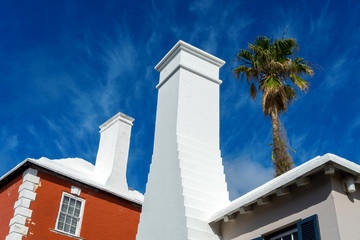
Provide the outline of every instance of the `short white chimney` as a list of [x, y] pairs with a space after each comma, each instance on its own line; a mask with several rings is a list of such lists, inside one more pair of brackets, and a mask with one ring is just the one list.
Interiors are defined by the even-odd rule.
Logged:
[[126, 177], [126, 173], [130, 140], [131, 130], [134, 119], [122, 113], [118, 113], [100, 126], [100, 138], [99, 147], [96, 159], [95, 168], [95, 174], [97, 179], [106, 186], [115, 190], [123, 192], [128, 192], [128, 187]]

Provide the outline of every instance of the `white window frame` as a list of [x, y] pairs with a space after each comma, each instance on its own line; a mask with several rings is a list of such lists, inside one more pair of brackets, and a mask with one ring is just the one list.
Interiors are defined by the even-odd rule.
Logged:
[[272, 240], [280, 238], [283, 239], [283, 237], [291, 235], [292, 240], [294, 240], [293, 234], [298, 232], [298, 230], [296, 226], [294, 229], [291, 229], [285, 232], [280, 233], [277, 235], [270, 238], [269, 240]]
[[[66, 234], [73, 236], [79, 237], [82, 223], [83, 216], [85, 203], [85, 199], [83, 199], [73, 195], [63, 191], [60, 203], [57, 217], [55, 226], [55, 230], [60, 232]], [[58, 228], [58, 225], [60, 217], [62, 207], [65, 197], [68, 197], [69, 199], [73, 199], [77, 201], [81, 202], [80, 212], [79, 214], [78, 221], [76, 227], [75, 233], [71, 233], [70, 231], [65, 231], [61, 229]], [[70, 216], [73, 217], [75, 216]]]

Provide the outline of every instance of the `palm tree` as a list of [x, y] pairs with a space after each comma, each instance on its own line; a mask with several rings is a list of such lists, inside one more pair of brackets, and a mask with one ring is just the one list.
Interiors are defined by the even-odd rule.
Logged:
[[281, 133], [281, 127], [279, 117], [280, 113], [287, 111], [289, 105], [297, 96], [297, 89], [303, 91], [308, 90], [309, 82], [301, 76], [308, 75], [312, 76], [314, 72], [310, 65], [302, 58], [295, 56], [294, 50], [298, 48], [297, 40], [291, 38], [272, 40], [264, 36], [259, 36], [254, 43], [248, 45], [248, 49], [244, 49], [240, 50], [236, 57], [237, 66], [233, 71], [237, 79], [246, 78], [250, 88], [250, 95], [254, 100], [260, 92], [262, 95], [262, 109], [266, 117], [270, 116], [272, 124], [272, 134], [273, 140], [272, 144], [273, 152], [273, 161], [275, 169], [275, 176], [278, 176], [292, 168], [293, 161], [288, 151], [289, 146], [287, 146], [285, 137]]

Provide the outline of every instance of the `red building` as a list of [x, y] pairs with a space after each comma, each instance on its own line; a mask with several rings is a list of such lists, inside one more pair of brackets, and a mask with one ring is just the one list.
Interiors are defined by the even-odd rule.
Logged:
[[143, 197], [141, 193], [129, 189], [126, 180], [126, 168], [131, 128], [133, 119], [123, 114], [119, 113], [102, 125], [99, 148], [95, 166], [85, 160], [77, 158], [57, 160], [51, 160], [43, 158], [37, 160], [27, 159], [0, 178], [0, 239], [12, 240], [23, 239], [32, 239], [36, 240], [49, 239], [55, 240], [76, 239], [135, 239]]

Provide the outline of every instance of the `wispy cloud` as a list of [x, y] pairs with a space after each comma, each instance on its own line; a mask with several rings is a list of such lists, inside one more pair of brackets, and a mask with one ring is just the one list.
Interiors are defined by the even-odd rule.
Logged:
[[231, 198], [233, 199], [264, 183], [268, 180], [272, 178], [274, 172], [271, 161], [271, 147], [267, 144], [271, 143], [271, 130], [270, 119], [266, 119], [262, 116], [262, 112], [248, 111], [245, 116], [241, 116], [241, 115], [231, 119], [224, 119], [223, 124], [227, 125], [227, 131], [231, 128], [231, 132], [226, 132], [222, 131], [221, 144], [223, 155], [225, 171], [227, 176], [228, 186]]
[[211, 7], [214, 1], [212, 0], [201, 0], [199, 1], [195, 1], [190, 4], [189, 9], [192, 12], [203, 14], [206, 14], [207, 12]]
[[[89, 160], [93, 160], [96, 154], [98, 137], [98, 125], [119, 111], [131, 108], [131, 92], [136, 88], [136, 84], [132, 84], [136, 72], [139, 72], [137, 66], [137, 51], [133, 40], [126, 29], [116, 24], [113, 31], [115, 35], [107, 36], [96, 36], [88, 32], [84, 37], [81, 45], [81, 39], [71, 39], [68, 35], [65, 42], [71, 42], [72, 54], [65, 57], [38, 48], [22, 54], [21, 74], [27, 77], [26, 84], [31, 85], [32, 92], [28, 92], [25, 88], [19, 88], [20, 101], [33, 111], [32, 119], [21, 124], [37, 143], [43, 155], [49, 154], [58, 157], [66, 157], [77, 153], [79, 157], [91, 156]], [[46, 112], [47, 106], [51, 106], [58, 112]], [[13, 112], [12, 114], [24, 114], [21, 112]], [[90, 143], [87, 139], [94, 139]], [[29, 152], [26, 156], [33, 154]]]
[[332, 93], [332, 91], [331, 90], [338, 87], [338, 85], [343, 85], [346, 80], [347, 82], [348, 76], [350, 73], [345, 70], [349, 60], [348, 56], [344, 55], [344, 53], [342, 53], [337, 59], [333, 59], [333, 61], [329, 67], [326, 71], [329, 73], [326, 78], [324, 82], [325, 82], [326, 92], [328, 93]]
[[[318, 14], [311, 16], [311, 18], [309, 32], [310, 35], [313, 35], [321, 33], [327, 32], [330, 30], [334, 20], [332, 15], [330, 11], [329, 10], [330, 2], [332, 1], [328, 1], [323, 4], [321, 4], [321, 10], [316, 13]], [[328, 37], [326, 34], [324, 37]], [[311, 3], [308, 5], [312, 5]]]
[[[0, 149], [0, 176], [1, 176], [7, 171], [9, 166], [8, 165], [9, 161], [14, 160], [8, 158], [13, 155], [14, 152], [16, 152], [19, 142], [18, 135], [15, 133], [10, 133], [8, 128], [3, 127], [0, 132], [0, 143], [2, 147]], [[17, 160], [20, 161], [22, 160]]]
[[273, 178], [273, 169], [262, 165], [256, 160], [247, 155], [243, 155], [232, 161], [224, 161], [224, 164], [230, 199], [234, 199], [263, 184]]

